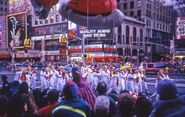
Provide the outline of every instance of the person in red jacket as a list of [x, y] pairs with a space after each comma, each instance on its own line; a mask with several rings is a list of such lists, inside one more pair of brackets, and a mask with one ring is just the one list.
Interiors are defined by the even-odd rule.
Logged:
[[49, 104], [48, 105], [44, 107], [39, 110], [38, 109], [38, 113], [39, 117], [51, 117], [52, 111], [57, 103], [58, 103], [59, 96], [59, 92], [57, 90], [53, 89], [49, 91], [47, 96], [48, 98]]

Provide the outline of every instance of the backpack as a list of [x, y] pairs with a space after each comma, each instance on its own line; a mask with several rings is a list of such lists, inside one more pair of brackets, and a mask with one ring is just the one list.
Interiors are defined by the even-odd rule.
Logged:
[[98, 96], [95, 101], [94, 111], [96, 116], [107, 115], [109, 114], [110, 106], [110, 100], [108, 96], [102, 95], [103, 96]]

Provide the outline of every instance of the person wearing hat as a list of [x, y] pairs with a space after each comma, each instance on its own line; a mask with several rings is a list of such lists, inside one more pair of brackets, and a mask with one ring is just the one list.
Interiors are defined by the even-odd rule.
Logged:
[[185, 95], [178, 96], [177, 93], [177, 88], [173, 81], [166, 79], [160, 81], [157, 86], [157, 93], [159, 98], [158, 99], [153, 105], [153, 110], [151, 114], [151, 117], [184, 117], [185, 115]]
[[132, 72], [132, 69], [129, 69], [128, 71], [126, 85], [126, 90], [133, 92], [134, 92], [134, 76]]
[[52, 112], [52, 117], [89, 117], [90, 112], [89, 110], [89, 106], [86, 102], [79, 98], [78, 97], [78, 88], [76, 84], [77, 83], [75, 83], [71, 81], [72, 82], [67, 82], [64, 87], [63, 91], [63, 95], [64, 97], [55, 107]]
[[6, 75], [3, 75], [1, 76], [2, 80], [2, 84], [3, 82], [2, 87], [0, 90], [0, 94], [4, 94], [8, 93], [9, 89], [10, 89], [10, 85], [8, 81], [8, 77]]

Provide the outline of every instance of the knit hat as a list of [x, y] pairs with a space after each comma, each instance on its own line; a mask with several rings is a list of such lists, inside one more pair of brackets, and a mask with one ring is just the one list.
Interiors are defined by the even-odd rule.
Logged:
[[70, 81], [71, 82], [67, 82], [64, 86], [63, 91], [63, 95], [67, 98], [74, 98], [78, 96], [78, 88], [76, 84], [74, 82]]
[[160, 100], [168, 100], [176, 98], [177, 93], [177, 89], [176, 86], [173, 81], [169, 80], [164, 80], [160, 81], [157, 87], [157, 93], [159, 94], [160, 98]]

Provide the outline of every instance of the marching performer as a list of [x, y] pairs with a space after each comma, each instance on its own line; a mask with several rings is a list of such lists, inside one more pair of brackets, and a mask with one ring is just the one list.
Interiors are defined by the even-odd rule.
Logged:
[[46, 74], [45, 71], [47, 71], [43, 68], [40, 72], [40, 76], [41, 84], [41, 88], [42, 92], [43, 90], [48, 88], [47, 85], [47, 81], [45, 75]]
[[127, 76], [127, 79], [126, 84], [127, 82], [126, 89], [129, 91], [134, 92], [134, 78], [133, 73], [131, 68], [129, 68]]

